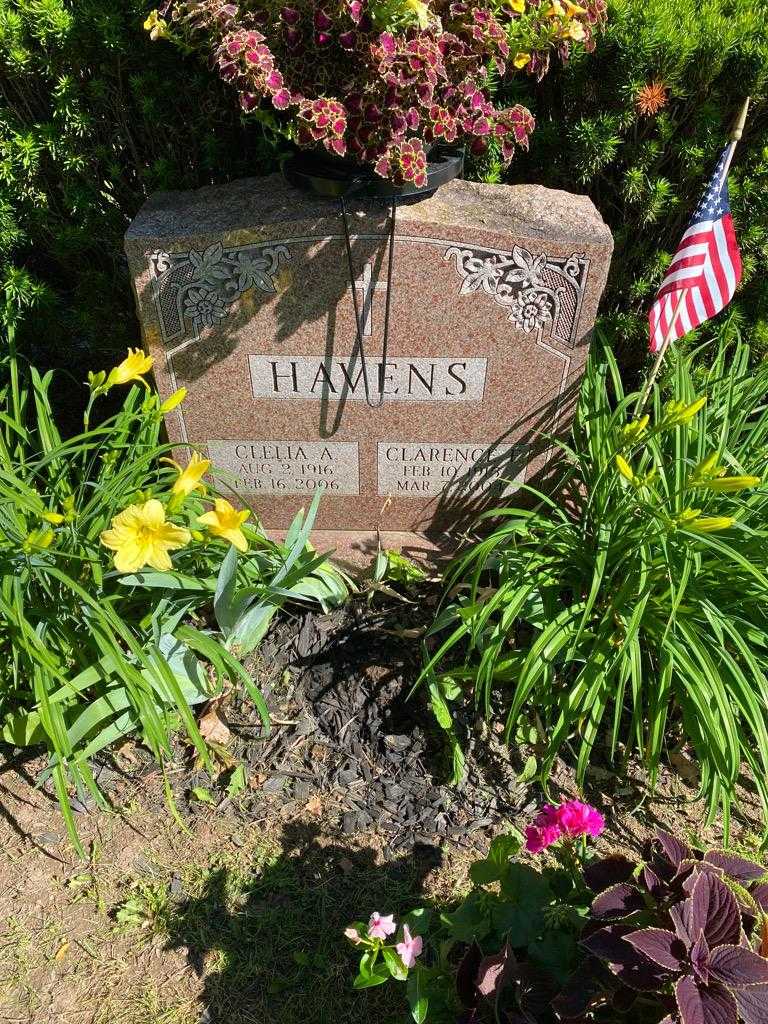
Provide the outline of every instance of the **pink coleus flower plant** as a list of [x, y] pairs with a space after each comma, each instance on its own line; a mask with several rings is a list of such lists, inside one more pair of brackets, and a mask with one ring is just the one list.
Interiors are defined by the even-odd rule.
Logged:
[[471, 0], [429, 0], [392, 5], [371, 0], [292, 0], [287, 4], [223, 3], [219, 0], [164, 0], [149, 23], [183, 46], [202, 52], [237, 93], [244, 112], [269, 112], [269, 123], [302, 148], [324, 149], [338, 157], [347, 157], [400, 185], [406, 182], [423, 185], [429, 149], [438, 143], [458, 143], [481, 155], [493, 143], [507, 165], [517, 149], [526, 149], [535, 124], [532, 113], [523, 105], [498, 106], [488, 67], [505, 82], [518, 73], [541, 78], [548, 69], [551, 55], [565, 61], [576, 44], [590, 50], [607, 17], [606, 0], [580, 0], [580, 4], [545, 0]]
[[605, 824], [603, 815], [593, 806], [577, 800], [570, 800], [557, 807], [550, 805], [545, 805], [536, 817], [533, 824], [525, 829], [526, 840], [525, 849], [532, 854], [538, 854], [562, 838], [570, 839], [585, 836], [596, 837], [603, 831]]

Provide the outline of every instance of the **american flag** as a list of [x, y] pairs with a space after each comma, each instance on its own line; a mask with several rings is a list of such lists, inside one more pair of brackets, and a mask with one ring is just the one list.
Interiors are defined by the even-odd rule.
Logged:
[[724, 172], [735, 142], [723, 151], [713, 176], [701, 198], [662, 282], [649, 315], [651, 351], [658, 351], [672, 326], [669, 341], [675, 341], [718, 313], [731, 300], [741, 276], [741, 260], [730, 211], [727, 178]]

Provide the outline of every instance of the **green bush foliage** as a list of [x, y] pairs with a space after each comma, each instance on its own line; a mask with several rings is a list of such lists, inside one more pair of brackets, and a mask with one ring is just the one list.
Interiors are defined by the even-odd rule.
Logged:
[[768, 447], [768, 362], [751, 372], [749, 348], [741, 343], [734, 351], [721, 345], [707, 373], [702, 396], [697, 398], [690, 357], [678, 356], [674, 371], [675, 401], [664, 405], [656, 385], [650, 418], [629, 419], [637, 396], [624, 393], [615, 360], [606, 348], [603, 361], [594, 354], [587, 369], [570, 446], [562, 444], [565, 462], [562, 499], [544, 498], [534, 510], [509, 506], [487, 512], [485, 519], [501, 521], [488, 536], [458, 557], [446, 573], [446, 604], [434, 625], [424, 674], [438, 719], [452, 737], [450, 701], [470, 701], [483, 716], [503, 718], [507, 742], [526, 741], [533, 731], [541, 750], [541, 779], [546, 780], [557, 754], [569, 748], [575, 753], [580, 784], [594, 758], [622, 763], [636, 754], [654, 785], [662, 759], [688, 744], [694, 753], [711, 819], [722, 805], [726, 829], [742, 766], [749, 765], [764, 809], [768, 813], [768, 540], [766, 531]]
[[[275, 169], [278, 144], [255, 119], [242, 119], [229, 90], [193, 56], [184, 56], [170, 46], [153, 45], [142, 25], [152, 4], [137, 0], [0, 0], [0, 284], [15, 313], [27, 312], [26, 346], [41, 339], [34, 358], [58, 363], [65, 344], [68, 359], [92, 365], [87, 353], [105, 349], [103, 363], [137, 339], [132, 300], [122, 252], [122, 233], [147, 194], [159, 189], [184, 189]], [[646, 351], [646, 316], [648, 304], [745, 93], [755, 100], [732, 176], [732, 203], [745, 263], [745, 282], [735, 303], [700, 335], [747, 336], [757, 354], [768, 350], [768, 297], [760, 273], [768, 254], [768, 168], [766, 87], [768, 46], [764, 9], [748, 0], [610, 0], [607, 31], [593, 54], [575, 53], [564, 70], [556, 66], [541, 84], [517, 75], [505, 101], [528, 104], [539, 119], [529, 156], [518, 154], [506, 178], [589, 192], [615, 233], [617, 243], [608, 293], [602, 306], [623, 363], [641, 363]], [[639, 89], [656, 80], [667, 86], [668, 103], [654, 115], [640, 115], [636, 105]], [[487, 180], [501, 180], [503, 168], [490, 157], [473, 170]]]
[[[753, 97], [744, 137], [738, 148], [730, 178], [731, 203], [744, 264], [743, 283], [732, 306], [689, 340], [698, 342], [719, 332], [725, 338], [747, 337], [757, 356], [768, 352], [768, 297], [763, 268], [768, 257], [768, 38], [764, 6], [745, 0], [610, 0], [606, 30], [593, 54], [576, 53], [567, 66], [555, 70], [527, 101], [538, 120], [530, 152], [512, 165], [514, 180], [536, 180], [553, 187], [588, 192], [613, 231], [616, 244], [608, 290], [601, 304], [604, 321], [623, 364], [641, 363], [647, 350], [647, 311], [660, 280], [746, 95]], [[642, 88], [655, 82], [665, 86], [664, 105], [655, 113], [644, 114], [637, 108]]]
[[130, 284], [122, 252], [122, 234], [146, 196], [159, 189], [186, 189], [272, 170], [273, 148], [256, 122], [244, 127], [228, 90], [195, 58], [185, 58], [169, 47], [153, 45], [142, 25], [150, 5], [141, 0], [0, 0], [0, 294], [11, 300], [13, 313], [27, 312], [28, 325], [20, 341], [38, 362], [93, 365], [89, 353], [102, 351], [102, 365], [113, 363], [114, 354], [137, 340]]

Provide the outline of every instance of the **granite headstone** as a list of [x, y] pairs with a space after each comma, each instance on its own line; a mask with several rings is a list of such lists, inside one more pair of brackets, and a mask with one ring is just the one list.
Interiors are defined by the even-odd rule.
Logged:
[[[126, 246], [145, 346], [155, 358], [156, 381], [163, 399], [184, 385], [188, 399], [166, 418], [170, 440], [206, 451], [214, 462], [221, 488], [235, 487], [268, 528], [284, 529], [300, 506], [322, 489], [318, 530], [343, 531], [341, 547], [371, 550], [370, 537], [377, 529], [399, 547], [417, 548], [424, 535], [441, 545], [482, 508], [525, 482], [540, 482], [552, 451], [543, 435], [562, 434], [568, 427], [612, 250], [611, 234], [588, 198], [534, 186], [502, 186], [453, 181], [428, 198], [397, 207], [391, 286], [387, 288], [389, 214], [385, 205], [361, 204], [350, 207], [352, 260], [361, 331], [358, 337], [342, 219], [337, 202], [298, 193], [277, 175], [193, 191], [157, 194], [146, 203], [126, 233]], [[382, 351], [387, 304], [390, 317], [388, 348]]]

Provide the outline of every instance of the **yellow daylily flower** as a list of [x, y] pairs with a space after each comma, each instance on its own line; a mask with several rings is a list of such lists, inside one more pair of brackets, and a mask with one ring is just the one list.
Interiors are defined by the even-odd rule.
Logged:
[[153, 365], [153, 358], [147, 355], [139, 348], [133, 349], [129, 348], [127, 357], [119, 364], [111, 370], [106, 382], [107, 388], [117, 385], [125, 384], [135, 380], [147, 385], [142, 375], [148, 373]]
[[543, 12], [545, 17], [563, 17], [565, 14], [565, 9], [560, 1], [561, 0], [553, 0], [549, 7]]
[[421, 0], [405, 0], [406, 7], [410, 9], [417, 17], [420, 28], [425, 29], [428, 27], [430, 20], [429, 10], [426, 3]]
[[517, 68], [524, 68], [531, 60], [531, 53], [520, 52], [515, 55], [513, 61], [513, 65]]
[[742, 490], [756, 487], [760, 485], [762, 481], [760, 477], [745, 475], [739, 476], [724, 476], [712, 479], [700, 485], [711, 491], [722, 493], [734, 493]]
[[143, 24], [144, 29], [150, 32], [150, 38], [154, 41], [167, 35], [167, 24], [160, 16], [158, 10], [153, 10], [146, 19]]
[[617, 454], [615, 457], [616, 466], [621, 476], [631, 483], [635, 483], [635, 475], [630, 465], [621, 455]]
[[582, 41], [586, 36], [586, 30], [584, 25], [578, 20], [573, 20], [568, 24], [567, 31], [567, 37], [574, 41]]
[[55, 535], [53, 531], [48, 527], [30, 531], [22, 545], [24, 552], [28, 554], [35, 550], [43, 550], [49, 548], [54, 541]]
[[209, 532], [228, 541], [241, 552], [245, 552], [248, 547], [248, 543], [241, 529], [242, 524], [249, 518], [250, 514], [249, 510], [237, 511], [226, 499], [218, 498], [215, 502], [214, 509], [198, 517], [198, 521], [207, 527]]
[[650, 417], [646, 414], [638, 420], [629, 422], [622, 427], [620, 436], [622, 445], [629, 445], [634, 443], [642, 437], [646, 433]]
[[680, 401], [672, 401], [668, 403], [665, 411], [664, 426], [674, 426], [689, 423], [693, 418], [703, 407], [706, 403], [708, 397], [704, 396], [695, 400], [690, 404]]
[[185, 400], [187, 393], [187, 389], [183, 386], [173, 394], [160, 405], [160, 412], [164, 415], [174, 409]]
[[204, 494], [206, 489], [201, 480], [211, 467], [211, 461], [203, 458], [197, 452], [193, 452], [188, 465], [183, 469], [176, 463], [169, 460], [180, 472], [172, 487], [172, 494], [186, 497], [194, 491], [199, 490]]
[[525, 10], [525, 0], [506, 0], [506, 5], [510, 8], [516, 13], [522, 14]]
[[115, 552], [114, 565], [118, 571], [126, 573], [139, 571], [147, 565], [160, 571], [169, 571], [173, 566], [168, 552], [182, 548], [190, 541], [190, 531], [166, 521], [164, 506], [156, 499], [150, 499], [141, 504], [131, 505], [112, 519], [111, 529], [102, 532], [100, 538], [102, 545]]
[[686, 528], [694, 532], [703, 533], [717, 532], [728, 529], [733, 526], [736, 518], [728, 516], [720, 517], [700, 517], [688, 524]]
[[586, 9], [573, 2], [570, 0], [562, 0], [566, 10], [567, 15], [572, 18], [582, 14], [587, 14]]

